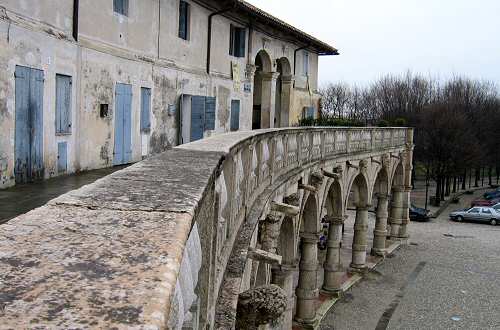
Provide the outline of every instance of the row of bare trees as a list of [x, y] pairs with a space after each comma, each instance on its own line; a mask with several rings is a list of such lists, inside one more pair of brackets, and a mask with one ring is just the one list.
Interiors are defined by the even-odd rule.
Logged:
[[415, 161], [437, 184], [436, 200], [441, 200], [452, 191], [466, 188], [466, 179], [473, 180], [474, 185], [478, 185], [482, 173], [486, 172], [489, 184], [498, 183], [500, 171], [500, 96], [494, 83], [459, 77], [444, 81], [407, 73], [400, 76], [389, 75], [365, 87], [351, 86], [344, 83], [329, 84], [321, 90], [322, 98], [321, 116], [325, 118], [337, 118], [361, 121], [368, 125], [391, 126], [407, 125], [415, 128]]

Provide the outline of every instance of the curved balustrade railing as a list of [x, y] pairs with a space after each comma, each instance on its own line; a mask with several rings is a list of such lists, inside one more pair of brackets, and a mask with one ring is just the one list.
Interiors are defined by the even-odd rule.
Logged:
[[[401, 151], [413, 144], [411, 128], [337, 128], [296, 128], [263, 130], [220, 135], [181, 146], [146, 160], [50, 202], [45, 206], [13, 220], [0, 227], [0, 262], [2, 266], [0, 294], [10, 299], [0, 302], [1, 319], [7, 327], [84, 327], [89, 324], [104, 328], [144, 325], [153, 328], [165, 328], [165, 324], [173, 328], [195, 309], [187, 304], [197, 304], [200, 322], [206, 324], [211, 322], [223, 278], [240, 226], [251, 212], [258, 214], [263, 210], [253, 210], [265, 190], [285, 180], [288, 175], [317, 162], [354, 154]], [[194, 248], [184, 249], [187, 241]], [[199, 278], [194, 275], [199, 270]]]

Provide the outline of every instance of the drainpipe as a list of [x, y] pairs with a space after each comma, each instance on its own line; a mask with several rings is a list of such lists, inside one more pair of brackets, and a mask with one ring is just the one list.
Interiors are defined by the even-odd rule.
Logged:
[[79, 0], [74, 0], [73, 3], [73, 29], [72, 34], [75, 41], [78, 41], [78, 33], [79, 13]]
[[225, 13], [235, 9], [237, 5], [238, 0], [235, 0], [232, 6], [210, 14], [208, 18], [208, 28], [207, 49], [207, 57], [206, 70], [208, 75], [210, 75], [211, 59], [211, 51], [212, 29], [212, 20], [214, 16], [221, 15]]

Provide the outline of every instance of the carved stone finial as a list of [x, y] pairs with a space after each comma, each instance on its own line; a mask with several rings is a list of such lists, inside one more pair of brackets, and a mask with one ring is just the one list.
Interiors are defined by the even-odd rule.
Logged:
[[337, 174], [342, 175], [344, 170], [343, 171], [343, 167], [340, 165], [337, 166], [333, 168], [333, 173]]
[[300, 204], [300, 197], [298, 193], [295, 193], [288, 196], [284, 197], [284, 202], [287, 204], [292, 205], [298, 207]]
[[359, 164], [360, 170], [363, 170], [367, 168], [368, 166], [368, 160], [366, 159], [362, 159], [364, 160], [359, 161]]
[[324, 179], [324, 175], [319, 171], [316, 171], [312, 173], [310, 177], [310, 182], [312, 186], [318, 187], [322, 184]]
[[272, 324], [280, 320], [287, 307], [287, 300], [286, 291], [275, 285], [266, 285], [249, 290], [244, 292], [239, 295], [237, 310], [236, 329], [257, 330], [261, 325]]

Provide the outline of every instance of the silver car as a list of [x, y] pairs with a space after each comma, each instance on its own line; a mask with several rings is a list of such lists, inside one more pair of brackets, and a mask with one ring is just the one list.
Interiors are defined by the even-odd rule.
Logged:
[[471, 207], [473, 208], [462, 210], [458, 210], [453, 212], [449, 215], [451, 219], [460, 222], [465, 220], [475, 222], [482, 222], [489, 223], [494, 226], [500, 223], [500, 210], [498, 210], [493, 207]]

